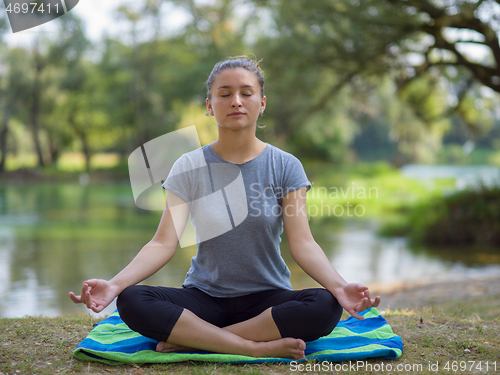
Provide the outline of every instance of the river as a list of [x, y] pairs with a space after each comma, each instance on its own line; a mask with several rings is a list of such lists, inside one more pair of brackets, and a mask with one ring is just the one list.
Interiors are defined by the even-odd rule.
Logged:
[[[53, 316], [82, 314], [87, 311], [84, 306], [73, 304], [67, 294], [71, 290], [79, 293], [82, 281], [89, 278], [111, 278], [127, 264], [155, 232], [161, 212], [141, 210], [135, 206], [129, 182], [98, 184], [56, 183], [11, 183], [0, 184], [0, 316], [10, 318], [31, 315]], [[347, 280], [360, 282], [368, 285], [425, 279], [437, 279], [459, 274], [500, 273], [500, 261], [498, 255], [489, 249], [433, 249], [409, 247], [404, 238], [381, 238], [376, 235], [377, 222], [366, 220], [311, 219], [312, 233], [335, 267]], [[195, 251], [193, 247], [179, 249], [169, 264], [145, 282], [152, 285], [180, 286]], [[292, 272], [292, 285], [297, 289], [317, 285], [291, 260], [285, 238], [282, 244], [282, 252]], [[114, 308], [112, 304], [103, 314], [109, 313]]]

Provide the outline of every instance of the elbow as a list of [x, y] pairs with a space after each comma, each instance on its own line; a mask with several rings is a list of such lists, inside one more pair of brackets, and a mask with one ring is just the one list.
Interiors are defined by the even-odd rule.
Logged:
[[153, 249], [169, 256], [169, 258], [173, 256], [175, 254], [177, 247], [178, 242], [174, 243], [165, 241], [158, 241], [157, 239], [153, 238], [145, 247]]
[[315, 248], [319, 248], [319, 246], [314, 239], [315, 238], [305, 238], [301, 240], [297, 241], [293, 241], [289, 243], [289, 250], [291, 255], [295, 262], [299, 263], [301, 259], [309, 257]]

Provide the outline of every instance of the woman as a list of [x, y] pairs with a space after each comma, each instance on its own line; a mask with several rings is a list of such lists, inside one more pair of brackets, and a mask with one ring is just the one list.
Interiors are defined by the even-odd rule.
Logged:
[[[235, 58], [216, 64], [207, 82], [207, 114], [216, 117], [219, 138], [211, 144], [184, 155], [175, 163], [163, 187], [168, 191], [166, 207], [155, 236], [122, 271], [109, 281], [92, 279], [84, 282], [80, 297], [70, 292], [71, 299], [76, 303], [84, 303], [95, 312], [101, 312], [116, 296], [120, 316], [131, 329], [159, 341], [156, 349], [160, 352], [193, 349], [258, 357], [304, 358], [305, 342], [327, 335], [340, 320], [342, 308], [357, 319], [364, 319], [357, 313], [380, 303], [380, 297], [371, 300], [368, 288], [358, 284], [347, 283], [336, 271], [311, 234], [307, 217], [305, 193], [311, 186], [298, 159], [258, 139], [255, 134], [258, 116], [265, 110], [264, 79], [257, 62], [243, 58]], [[170, 288], [135, 285], [161, 269], [173, 256], [191, 208], [192, 221], [197, 233], [198, 250], [182, 288]], [[293, 291], [289, 281], [290, 273], [279, 252], [280, 236], [284, 227], [291, 254], [298, 265], [324, 288]], [[246, 196], [245, 204], [238, 206], [226, 185], [215, 186], [228, 175], [238, 178]], [[214, 209], [201, 204], [198, 212], [193, 212], [197, 201], [225, 190], [223, 209]], [[232, 223], [230, 229], [212, 235], [228, 217]], [[218, 178], [214, 177], [219, 167], [227, 167], [229, 172], [220, 172]]]

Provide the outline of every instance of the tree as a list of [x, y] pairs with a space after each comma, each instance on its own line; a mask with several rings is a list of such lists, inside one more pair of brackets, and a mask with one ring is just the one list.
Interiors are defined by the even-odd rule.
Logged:
[[[388, 76], [395, 82], [402, 105], [409, 104], [415, 118], [424, 125], [423, 129], [430, 129], [435, 125], [442, 129], [441, 123], [453, 115], [467, 124], [474, 134], [487, 131], [490, 123], [480, 123], [486, 116], [480, 114], [483, 109], [469, 105], [474, 99], [495, 96], [500, 77], [497, 58], [500, 5], [497, 1], [433, 0], [343, 0], [339, 1], [323, 0], [308, 3], [296, 0], [275, 0], [270, 2], [254, 1], [256, 5], [269, 12], [273, 21], [260, 36], [258, 48], [263, 56], [273, 56], [269, 64], [272, 75], [279, 75], [280, 97], [274, 113], [270, 102], [271, 115], [276, 119], [275, 129], [279, 135], [293, 134], [313, 113], [326, 111], [346, 86], [376, 86]], [[465, 52], [461, 52], [465, 43], [480, 45], [487, 51], [479, 61], [472, 61]], [[362, 107], [369, 96], [355, 91], [353, 99]], [[440, 100], [441, 107], [431, 104], [427, 98], [442, 96], [446, 100]], [[443, 132], [436, 129], [433, 133], [437, 135]]]
[[[72, 142], [72, 135], [60, 118], [54, 118], [54, 112], [61, 95], [60, 89], [78, 91], [84, 77], [82, 77], [79, 65], [87, 47], [88, 43], [82, 29], [80, 20], [71, 13], [54, 21], [58, 28], [59, 33], [54, 37], [43, 34], [37, 35], [33, 40], [29, 61], [31, 68], [24, 73], [30, 81], [29, 96], [25, 105], [29, 114], [26, 122], [31, 132], [39, 166], [45, 166], [48, 162], [55, 165], [62, 150]], [[48, 154], [51, 159], [46, 159]]]
[[[89, 43], [82, 26], [81, 21], [71, 13], [60, 18], [59, 25], [59, 34], [66, 37], [53, 41], [50, 45], [48, 57], [54, 74], [52, 80], [57, 86], [54, 91], [55, 98], [46, 107], [48, 114], [45, 126], [47, 132], [52, 165], [56, 166], [59, 154], [77, 138], [80, 142], [85, 158], [86, 169], [89, 170], [91, 153], [88, 143], [87, 133], [92, 127], [91, 122], [78, 126], [75, 119], [80, 111], [87, 111], [91, 113], [92, 109], [85, 106], [87, 104], [86, 97], [93, 94], [88, 90], [88, 66], [84, 56], [89, 49]], [[52, 102], [53, 108], [49, 108]]]
[[5, 34], [8, 32], [9, 28], [8, 22], [8, 18], [6, 13], [2, 14], [4, 15], [0, 15], [0, 45], [4, 43], [3, 39]]
[[0, 111], [1, 115], [0, 124], [0, 172], [4, 171], [7, 154], [10, 146], [7, 141], [9, 137], [9, 125], [12, 118], [16, 117], [26, 119], [26, 114], [24, 110], [25, 103], [29, 100], [29, 94], [31, 87], [31, 82], [30, 77], [25, 74], [29, 69], [28, 63], [29, 57], [26, 50], [19, 48], [12, 48], [10, 49], [6, 46], [0, 46], [3, 53], [0, 54], [0, 65], [5, 73], [0, 78]]
[[[192, 102], [204, 103], [205, 93], [202, 83], [216, 62], [244, 52], [244, 40], [245, 26], [234, 21], [235, 2], [227, 0], [201, 4], [193, 1], [176, 1], [172, 2], [191, 15], [191, 20], [176, 34], [165, 35], [160, 32], [150, 33], [151, 23], [158, 25], [161, 2], [150, 0], [131, 5], [120, 7], [118, 13], [119, 17], [126, 20], [127, 32], [120, 38], [108, 38], [104, 41], [105, 45], [104, 52], [98, 66], [105, 79], [102, 83], [107, 93], [106, 99], [110, 114], [111, 126], [116, 127], [117, 140], [116, 149], [124, 157], [129, 152], [155, 137], [176, 129], [177, 123], [187, 117], [178, 112], [178, 108], [189, 108]], [[155, 31], [161, 30], [161, 26], [156, 26]]]
[[[432, 67], [443, 68], [449, 66], [464, 68], [470, 73], [474, 80], [495, 91], [500, 93], [500, 47], [498, 35], [500, 31], [500, 2], [492, 0], [447, 0], [443, 1], [419, 0], [387, 0], [393, 7], [413, 16], [416, 21], [412, 23], [412, 30], [415, 34], [424, 33], [429, 36], [428, 43], [412, 48], [413, 52], [423, 54], [424, 61], [419, 64], [413, 64], [413, 77], [421, 74]], [[482, 47], [484, 56], [478, 59], [465, 49], [469, 45], [474, 45]]]
[[[412, 22], [411, 18], [402, 13], [395, 15], [383, 8], [378, 10], [376, 1], [365, 2], [320, 0], [313, 3], [294, 0], [289, 1], [279, 0], [271, 2], [258, 2], [272, 18], [273, 22], [259, 36], [256, 47], [259, 56], [264, 56], [264, 67], [269, 76], [268, 83], [273, 100], [269, 101], [267, 115], [273, 119], [271, 126], [279, 143], [284, 144], [291, 142], [298, 146], [293, 151], [299, 154], [304, 150], [304, 141], [312, 146], [307, 148], [309, 156], [338, 161], [346, 154], [346, 148], [352, 141], [357, 125], [343, 120], [352, 117], [357, 108], [367, 106], [361, 104], [370, 96], [365, 92], [355, 90], [371, 77], [380, 78], [392, 71], [392, 67], [385, 51], [386, 45], [399, 41], [402, 36], [400, 31], [390, 27], [401, 21]], [[319, 149], [312, 133], [307, 131], [307, 125], [313, 117], [317, 117], [314, 133], [332, 134], [323, 139], [326, 143]], [[383, 25], [368, 23], [376, 11], [384, 21]], [[344, 116], [334, 116], [341, 110]], [[327, 154], [318, 151], [328, 150]], [[357, 86], [353, 90], [348, 86]], [[296, 138], [300, 132], [300, 140]], [[339, 108], [338, 103], [344, 103]]]
[[[500, 98], [500, 46], [499, 42], [500, 24], [500, 2], [492, 0], [479, 0], [475, 1], [459, 0], [434, 1], [428, 0], [388, 0], [389, 4], [409, 15], [413, 15], [415, 22], [411, 23], [411, 31], [414, 36], [413, 41], [420, 37], [421, 43], [416, 43], [411, 40], [403, 40], [399, 45], [388, 49], [392, 55], [401, 53], [406, 57], [397, 68], [399, 70], [398, 85], [402, 89], [424, 75], [436, 82], [441, 78], [446, 81], [448, 98], [443, 115], [455, 115], [468, 127], [471, 138], [475, 139], [484, 134], [490, 129], [493, 123], [485, 112], [492, 108], [481, 108], [470, 103], [478, 100], [487, 102], [494, 98]], [[429, 85], [429, 92], [433, 89]]]
[[38, 162], [38, 166], [43, 166], [45, 165], [40, 137], [40, 118], [42, 94], [43, 89], [42, 86], [42, 78], [46, 65], [45, 57], [41, 49], [43, 46], [39, 36], [33, 41], [33, 46], [31, 52], [31, 58], [32, 68], [31, 73], [32, 81], [29, 102], [29, 118], [28, 122], [32, 135]]

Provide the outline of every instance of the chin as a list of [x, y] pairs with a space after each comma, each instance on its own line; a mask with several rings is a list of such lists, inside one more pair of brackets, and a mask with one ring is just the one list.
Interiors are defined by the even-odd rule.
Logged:
[[222, 124], [218, 126], [221, 128], [231, 130], [241, 130], [249, 128], [255, 127], [255, 124], [249, 123], [232, 123], [228, 124]]

